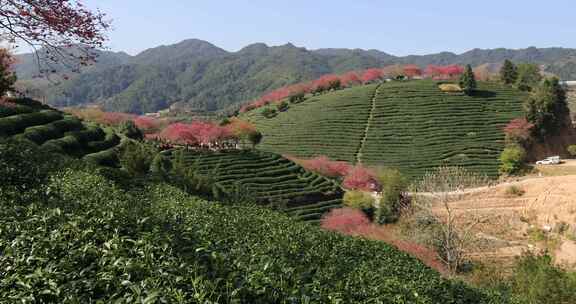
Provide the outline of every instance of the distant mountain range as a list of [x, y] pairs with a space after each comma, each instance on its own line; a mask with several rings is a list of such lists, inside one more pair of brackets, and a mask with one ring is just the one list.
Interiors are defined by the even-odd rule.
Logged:
[[[168, 107], [177, 102], [197, 111], [215, 111], [227, 108], [257, 97], [270, 90], [289, 84], [313, 79], [328, 73], [340, 73], [352, 70], [396, 64], [416, 64], [424, 67], [430, 64], [466, 64], [479, 65], [489, 63], [499, 63], [507, 59], [519, 62], [537, 63], [543, 65], [546, 71], [554, 73], [564, 79], [576, 79], [576, 49], [559, 48], [493, 49], [476, 49], [460, 54], [445, 52], [427, 55], [398, 57], [376, 50], [348, 49], [326, 49], [310, 50], [290, 44], [272, 47], [262, 43], [252, 44], [236, 52], [229, 52], [202, 40], [190, 39], [173, 45], [154, 47], [134, 56], [121, 52], [100, 51], [98, 62], [77, 74], [72, 74], [70, 79], [57, 86], [52, 85], [44, 79], [35, 77], [37, 70], [33, 54], [19, 55], [19, 63], [16, 67], [21, 86], [27, 88], [33, 97], [42, 98], [54, 106], [69, 106], [93, 103], [103, 104], [107, 110], [138, 113], [154, 112]], [[59, 71], [64, 74], [66, 69], [60, 66]]]

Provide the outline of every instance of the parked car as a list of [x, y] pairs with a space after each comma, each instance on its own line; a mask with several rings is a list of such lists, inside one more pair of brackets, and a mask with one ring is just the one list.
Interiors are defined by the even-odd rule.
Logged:
[[537, 161], [536, 164], [539, 165], [549, 165], [560, 164], [561, 162], [560, 157], [558, 156], [551, 156], [553, 157], [548, 157], [542, 160]]

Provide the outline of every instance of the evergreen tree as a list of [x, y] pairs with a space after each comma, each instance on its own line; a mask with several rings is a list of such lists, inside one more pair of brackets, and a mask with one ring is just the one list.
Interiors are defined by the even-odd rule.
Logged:
[[503, 83], [508, 85], [516, 83], [517, 77], [518, 79], [518, 74], [516, 66], [509, 60], [505, 60], [503, 65], [500, 71], [500, 78]]
[[250, 132], [248, 139], [251, 143], [252, 144], [252, 148], [255, 149], [256, 145], [258, 145], [261, 141], [263, 138], [263, 134], [257, 131], [256, 131], [251, 133]]
[[465, 71], [462, 75], [460, 79], [460, 86], [466, 94], [470, 95], [477, 87], [475, 76], [472, 69], [471, 65], [468, 64], [465, 69]]
[[566, 117], [569, 113], [566, 101], [566, 96], [565, 92], [557, 78], [552, 78], [550, 79], [546, 79], [537, 87], [533, 91], [524, 106], [527, 120], [536, 126], [536, 130], [541, 137], [556, 133], [566, 119]]

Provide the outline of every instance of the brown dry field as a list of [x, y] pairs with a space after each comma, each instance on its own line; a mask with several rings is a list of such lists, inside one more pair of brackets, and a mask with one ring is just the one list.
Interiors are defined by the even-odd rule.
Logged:
[[[560, 175], [564, 172], [571, 172], [576, 169], [576, 162], [572, 161], [562, 165], [552, 166], [542, 166], [546, 173], [529, 177], [516, 181], [511, 181], [487, 188], [473, 189], [466, 191], [450, 204], [457, 215], [458, 221], [462, 226], [477, 223], [473, 230], [477, 246], [470, 249], [470, 256], [482, 260], [499, 260], [503, 262], [509, 262], [526, 250], [548, 250], [553, 253], [558, 263], [570, 267], [576, 267], [576, 175]], [[509, 193], [511, 187], [515, 187], [525, 193], [518, 195]], [[440, 214], [443, 209], [438, 206], [434, 210]]]

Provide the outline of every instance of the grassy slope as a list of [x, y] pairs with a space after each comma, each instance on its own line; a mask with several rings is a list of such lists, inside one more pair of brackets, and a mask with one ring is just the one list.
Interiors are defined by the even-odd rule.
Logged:
[[[503, 148], [503, 134], [500, 128], [508, 121], [521, 115], [522, 94], [515, 90], [495, 84], [481, 83], [477, 96], [451, 95], [441, 92], [433, 81], [384, 83], [376, 93], [377, 85], [357, 87], [317, 97], [313, 97], [300, 104], [292, 105], [290, 109], [271, 119], [264, 118], [258, 109], [246, 114], [247, 118], [255, 123], [265, 136], [261, 146], [263, 150], [303, 157], [326, 155], [334, 159], [355, 162], [359, 151], [362, 163], [372, 165], [382, 165], [400, 168], [406, 175], [413, 177], [422, 175], [426, 170], [443, 164], [460, 165], [491, 175], [497, 175], [498, 155]], [[363, 136], [367, 141], [361, 146]]]
[[247, 196], [260, 204], [273, 205], [302, 220], [317, 221], [324, 212], [341, 205], [342, 192], [335, 182], [307, 171], [293, 162], [273, 153], [258, 151], [233, 151], [223, 153], [201, 152], [186, 152], [184, 156], [185, 164], [200, 174], [211, 178], [221, 190], [237, 196]]
[[87, 160], [102, 165], [117, 165], [116, 148], [122, 140], [110, 129], [103, 129], [95, 125], [85, 123], [73, 116], [48, 107], [29, 99], [15, 99], [12, 101], [18, 105], [8, 107], [0, 104], [0, 136], [5, 138], [12, 137], [27, 140], [52, 151]]

